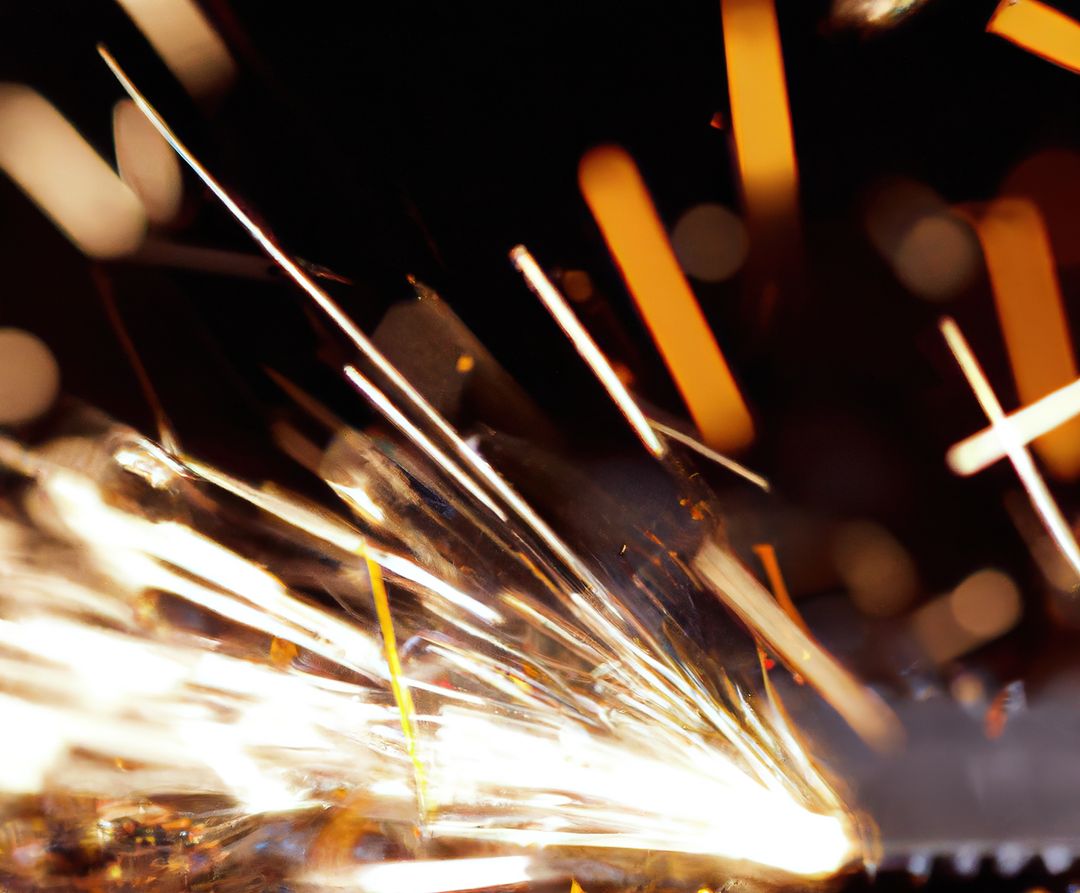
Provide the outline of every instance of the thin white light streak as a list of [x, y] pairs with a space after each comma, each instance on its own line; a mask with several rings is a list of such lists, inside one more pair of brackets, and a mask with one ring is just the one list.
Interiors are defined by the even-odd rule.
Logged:
[[668, 438], [674, 440], [754, 484], [766, 492], [770, 492], [771, 486], [767, 479], [721, 453], [712, 449], [691, 436], [681, 431], [650, 418], [647, 422], [654, 430]]
[[1029, 453], [1005, 414], [981, 366], [954, 320], [946, 317], [940, 321], [940, 329], [982, 409], [990, 421], [1003, 449], [1008, 456], [1044, 525], [1079, 579], [1080, 577], [1080, 547]]
[[[1063, 424], [1080, 413], [1080, 378], [1011, 414], [1006, 417], [1020, 443], [1025, 445]], [[968, 476], [976, 473], [1007, 456], [995, 428], [992, 426], [967, 438], [950, 448], [946, 458], [950, 468], [959, 475]]]
[[353, 366], [345, 366], [344, 371], [345, 375], [366, 398], [381, 413], [410, 440], [419, 446], [449, 476], [503, 521], [508, 520], [506, 515], [472, 479], [422, 432], [368, 379]]
[[577, 318], [562, 295], [550, 280], [525, 246], [519, 245], [510, 250], [510, 258], [515, 267], [524, 277], [529, 287], [545, 306], [607, 391], [646, 448], [658, 459], [665, 457], [666, 449], [650, 426], [648, 421], [591, 336]]
[[[323, 310], [369, 361], [373, 363], [450, 443], [459, 457], [477, 473], [536, 535], [550, 548], [576, 577], [595, 593], [603, 592], [603, 587], [575, 553], [535, 511], [512, 488], [485, 459], [467, 445], [460, 436], [357, 327], [341, 309], [240, 207], [188, 149], [136, 87], [105, 47], [99, 44], [98, 51], [125, 91], [185, 162], [259, 245], [316, 304]], [[506, 517], [500, 510], [496, 515], [505, 521]]]
[[449, 893], [519, 885], [527, 882], [554, 881], [567, 876], [534, 864], [534, 859], [522, 856], [440, 860], [423, 860], [352, 866], [337, 872], [319, 870], [303, 875], [300, 882], [324, 889], [340, 889], [368, 893]]

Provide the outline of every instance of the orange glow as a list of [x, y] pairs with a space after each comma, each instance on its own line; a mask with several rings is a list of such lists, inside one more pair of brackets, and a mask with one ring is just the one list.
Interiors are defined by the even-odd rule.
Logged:
[[1002, 0], [987, 24], [987, 31], [998, 35], [1044, 59], [1074, 72], [1080, 73], [1080, 23], [1038, 0]]
[[637, 166], [626, 150], [613, 146], [605, 146], [590, 151], [580, 160], [579, 175], [581, 189], [646, 323], [705, 443], [720, 451], [736, 451], [749, 445], [753, 438], [753, 424], [749, 412], [725, 360], [681, 270]]
[[8, 83], [0, 85], [0, 167], [85, 255], [96, 258], [111, 258], [132, 253], [140, 246], [145, 235], [146, 217], [138, 199], [80, 134], [46, 98], [27, 86]]
[[779, 31], [774, 0], [722, 0], [721, 8], [733, 130], [747, 213], [752, 229], [761, 224], [795, 216], [797, 212], [797, 169]]
[[[976, 222], [976, 230], [982, 244], [1000, 322], [1019, 398], [1025, 404], [1034, 402], [1080, 377], [1078, 371], [1049, 240], [1041, 215], [1033, 203], [1022, 198], [1004, 198], [993, 201]], [[1080, 476], [1080, 419], [1074, 419], [1043, 435], [1034, 442], [1034, 448], [1053, 476], [1070, 481]]]

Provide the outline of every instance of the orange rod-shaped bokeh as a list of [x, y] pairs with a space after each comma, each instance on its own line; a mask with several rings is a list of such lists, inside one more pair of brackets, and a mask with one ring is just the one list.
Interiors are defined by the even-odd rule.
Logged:
[[753, 438], [753, 422], [729, 368], [679, 266], [645, 184], [633, 159], [621, 147], [605, 146], [591, 150], [580, 160], [579, 177], [581, 189], [625, 280], [706, 445], [721, 451], [736, 451], [749, 445]]
[[1043, 59], [1080, 74], [1080, 23], [1054, 8], [1036, 0], [1002, 0], [987, 24], [987, 31], [999, 35]]
[[774, 0], [720, 0], [733, 130], [747, 216], [752, 233], [763, 226], [771, 228], [778, 223], [791, 224], [797, 215], [797, 169], [781, 45]]
[[[1019, 398], [1023, 405], [1034, 402], [1080, 377], [1078, 371], [1049, 240], [1041, 215], [1033, 203], [1023, 198], [1001, 198], [990, 203], [976, 222], [976, 230], [982, 245], [1000, 322]], [[1080, 477], [1080, 418], [1076, 418], [1041, 436], [1034, 443], [1035, 449], [1051, 474], [1058, 478], [1070, 480]]]

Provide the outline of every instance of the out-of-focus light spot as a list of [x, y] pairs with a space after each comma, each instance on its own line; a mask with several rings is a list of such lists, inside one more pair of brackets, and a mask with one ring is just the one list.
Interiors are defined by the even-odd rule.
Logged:
[[753, 440], [753, 422], [739, 389], [677, 261], [637, 165], [627, 152], [618, 146], [604, 146], [589, 151], [582, 159], [578, 170], [581, 190], [623, 275], [627, 285], [706, 444], [722, 452], [737, 452]]
[[567, 270], [562, 274], [561, 283], [563, 292], [568, 299], [575, 303], [582, 303], [590, 299], [594, 293], [593, 283], [588, 273], [582, 270]]
[[37, 92], [23, 84], [0, 84], [0, 166], [83, 253], [96, 258], [110, 258], [129, 254], [138, 248], [145, 235], [146, 219], [142, 206], [134, 194], [56, 108]]
[[950, 683], [949, 689], [952, 697], [957, 703], [966, 708], [973, 708], [980, 707], [985, 703], [987, 696], [986, 688], [982, 680], [974, 672], [966, 671], [957, 675]]
[[722, 130], [726, 129], [726, 121], [723, 114], [720, 111], [715, 112], [710, 120], [710, 125], [713, 129]]
[[996, 569], [985, 569], [976, 572], [964, 580], [951, 594], [951, 605], [953, 614], [958, 624], [973, 635], [985, 639], [995, 637], [1013, 626], [1019, 618], [1021, 611], [1021, 600], [1019, 591], [1013, 580], [1006, 574]]
[[896, 615], [909, 605], [917, 594], [919, 586], [917, 572], [909, 554], [894, 536], [881, 526], [870, 521], [857, 521], [843, 524], [831, 537], [831, 550], [837, 571], [845, 585], [852, 601], [863, 614], [876, 617], [887, 617]]
[[49, 348], [38, 338], [30, 333], [15, 328], [1, 328], [0, 333], [0, 425], [16, 424], [29, 421], [44, 413], [54, 402], [59, 390], [60, 374], [56, 360]]
[[[983, 248], [998, 315], [1019, 397], [1023, 404], [1034, 402], [1080, 377], [1050, 243], [1039, 209], [1027, 199], [1003, 198], [992, 202], [977, 219], [976, 229]], [[1068, 481], [1080, 476], [1080, 419], [1073, 419], [1034, 441], [1035, 450], [1054, 476]]]
[[161, 225], [171, 223], [180, 211], [182, 194], [182, 180], [179, 160], [175, 153], [131, 100], [125, 98], [116, 104], [113, 111], [113, 128], [117, 165], [121, 178], [135, 193], [142, 203], [150, 222]]
[[685, 273], [701, 281], [716, 282], [728, 279], [738, 271], [746, 259], [748, 248], [746, 228], [738, 217], [721, 204], [699, 204], [685, 212], [676, 224], [672, 233], [672, 246]]
[[983, 569], [974, 573], [959, 584], [953, 592], [935, 599], [920, 607], [912, 616], [911, 621], [914, 634], [930, 657], [938, 663], [944, 663], [978, 647], [1008, 632], [1018, 621], [1022, 612], [1020, 592], [1009, 576], [995, 569]]
[[901, 282], [914, 293], [930, 300], [946, 300], [961, 290], [970, 282], [977, 267], [977, 253], [976, 242], [968, 226], [951, 213], [922, 217], [906, 232], [892, 258], [894, 269]]
[[987, 31], [1000, 36], [1044, 59], [1074, 72], [1080, 73], [1080, 23], [1054, 8], [1036, 0], [1002, 0], [987, 24]]
[[910, 180], [896, 179], [882, 184], [875, 192], [868, 203], [865, 221], [870, 239], [904, 286], [918, 296], [931, 301], [948, 300], [969, 285], [979, 267], [978, 242], [969, 224], [951, 210], [935, 192], [925, 185]]
[[222, 93], [236, 77], [236, 65], [222, 39], [206, 18], [194, 0], [116, 0], [157, 52], [169, 69], [191, 95], [197, 98], [209, 98]]

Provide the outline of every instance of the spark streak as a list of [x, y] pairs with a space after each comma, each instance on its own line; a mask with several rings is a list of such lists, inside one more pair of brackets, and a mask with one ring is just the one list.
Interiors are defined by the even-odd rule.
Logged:
[[1080, 579], [1080, 547], [1029, 453], [1006, 416], [982, 368], [956, 323], [950, 318], [944, 318], [939, 326], [955, 358], [1019, 477], [1045, 527], [1076, 574]]
[[608, 392], [646, 448], [657, 458], [663, 458], [666, 453], [665, 448], [650, 426], [648, 421], [595, 342], [573, 312], [562, 295], [546, 275], [525, 246], [519, 244], [509, 252], [512, 262], [525, 278], [528, 285], [548, 310]]
[[[603, 588], [578, 556], [522, 498], [515, 492], [489, 463], [467, 445], [453, 428], [385, 357], [323, 289], [259, 227], [190, 151], [137, 88], [105, 47], [99, 44], [98, 52], [129, 96], [177, 153], [257, 243], [316, 304], [352, 342], [360, 351], [440, 433], [453, 448], [459, 458], [486, 482], [529, 528], [587, 588], [595, 593]], [[507, 521], [505, 513], [496, 506], [494, 512], [500, 520]]]
[[[1013, 428], [1019, 442], [1025, 445], [1056, 428], [1080, 414], [1080, 379], [1079, 379], [1006, 416], [1006, 420]], [[947, 462], [955, 473], [966, 476], [977, 473], [1008, 455], [1002, 444], [997, 431], [991, 426], [967, 438], [951, 447], [947, 454]]]

